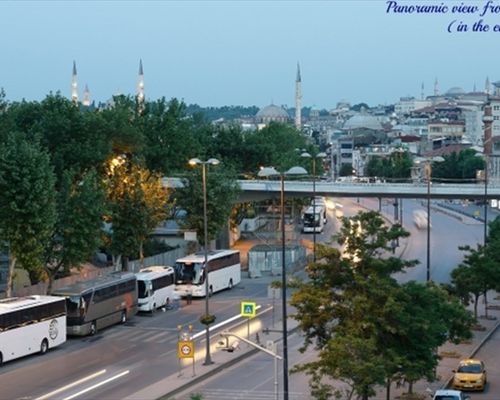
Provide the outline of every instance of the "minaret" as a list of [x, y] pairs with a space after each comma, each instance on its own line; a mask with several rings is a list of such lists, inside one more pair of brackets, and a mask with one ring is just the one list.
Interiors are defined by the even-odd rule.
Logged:
[[90, 97], [90, 92], [87, 84], [86, 83], [85, 88], [83, 95], [83, 100], [82, 102], [83, 106], [90, 106], [91, 102]]
[[485, 87], [485, 93], [488, 95], [490, 95], [490, 91], [491, 89], [490, 84], [489, 77], [486, 78]]
[[474, 81], [473, 88], [473, 93], [476, 93], [477, 89], [476, 87], [476, 83]]
[[137, 98], [138, 102], [142, 104], [144, 101], [145, 96], [144, 93], [144, 76], [143, 71], [142, 58], [140, 61], [139, 68], [137, 90]]
[[487, 156], [491, 156], [493, 147], [492, 142], [492, 127], [494, 118], [493, 118], [491, 105], [488, 102], [484, 107], [483, 121], [484, 127], [484, 135], [483, 144], [484, 148], [483, 153]]
[[434, 86], [434, 96], [438, 96], [439, 95], [439, 91], [438, 80], [436, 76]]
[[421, 100], [424, 100], [424, 82], [422, 82], [421, 85]]
[[300, 67], [298, 62], [297, 65], [297, 72], [295, 86], [295, 124], [296, 128], [300, 130], [301, 128], [301, 111], [302, 97], [301, 84], [301, 80]]
[[78, 102], [78, 95], [77, 78], [77, 74], [76, 63], [77, 62], [73, 61], [72, 81], [71, 88], [71, 99], [76, 105]]

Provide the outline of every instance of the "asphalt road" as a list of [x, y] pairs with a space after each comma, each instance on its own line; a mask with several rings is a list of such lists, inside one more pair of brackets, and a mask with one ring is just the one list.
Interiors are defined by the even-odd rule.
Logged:
[[[178, 369], [177, 347], [178, 325], [193, 325], [194, 333], [203, 331], [203, 327], [197, 320], [204, 312], [204, 300], [195, 300], [192, 304], [177, 310], [171, 310], [150, 315], [140, 315], [124, 325], [115, 326], [98, 333], [95, 337], [70, 339], [67, 343], [43, 356], [31, 356], [5, 364], [0, 370], [0, 400], [24, 399], [53, 400], [89, 399], [114, 400], [120, 399], [160, 380], [168, 375], [175, 374]], [[457, 247], [464, 244], [474, 244], [482, 239], [482, 224], [465, 225], [458, 220], [439, 213], [432, 213], [432, 279], [446, 283], [451, 269], [459, 263], [462, 257]], [[269, 282], [276, 278], [265, 277], [254, 279], [246, 279], [231, 291], [216, 294], [210, 301], [212, 313], [216, 314], [220, 321], [239, 314], [240, 300], [254, 300], [263, 305], [268, 304], [267, 291]], [[243, 378], [255, 391], [274, 392], [272, 381], [267, 388], [272, 372], [272, 359], [265, 355], [258, 355], [251, 369], [232, 368], [233, 377], [225, 379], [212, 388], [223, 390], [234, 390]], [[417, 202], [405, 200], [403, 208], [403, 219], [407, 222], [405, 226], [413, 235], [405, 252], [405, 257], [419, 259], [423, 264], [398, 277], [401, 281], [412, 279], [425, 280], [425, 258], [426, 240], [425, 231], [418, 231], [412, 223], [412, 210], [423, 207]], [[362, 198], [360, 205], [353, 198], [341, 202], [344, 206], [344, 215], [349, 216], [368, 206], [377, 208], [378, 204]], [[332, 234], [338, 231], [339, 223], [330, 211], [329, 220], [325, 232], [317, 237], [318, 242], [329, 242]], [[301, 343], [300, 337], [290, 337], [291, 363], [300, 362], [302, 355], [296, 350]], [[307, 385], [307, 379], [294, 376], [291, 380], [291, 392], [302, 395]], [[388, 215], [393, 215], [392, 206], [384, 204]], [[204, 348], [203, 336], [197, 341], [197, 347]], [[500, 399], [500, 394], [495, 390], [495, 400]], [[493, 372], [497, 368], [492, 362]]]
[[[204, 400], [229, 399], [275, 399], [275, 380], [273, 359], [265, 354], [257, 354], [237, 365], [214, 376], [176, 397], [179, 400], [188, 400], [192, 394], [201, 393]], [[438, 282], [449, 282], [449, 272], [461, 262], [463, 255], [457, 246], [467, 244], [474, 245], [482, 240], [483, 225], [472, 219], [463, 223], [458, 219], [439, 212], [432, 211], [431, 218], [432, 223], [431, 236], [431, 278]], [[426, 277], [426, 256], [427, 234], [426, 230], [419, 230], [413, 222], [413, 210], [426, 208], [419, 201], [405, 200], [403, 204], [403, 223], [405, 228], [411, 235], [404, 252], [404, 258], [420, 260], [420, 265], [395, 275], [400, 282], [412, 280], [424, 281]], [[486, 361], [490, 382], [484, 393], [471, 393], [471, 400], [500, 400], [500, 335], [498, 331], [484, 346], [476, 356]], [[308, 388], [308, 377], [304, 374], [291, 374], [289, 380], [289, 399], [294, 400], [304, 400], [311, 399]], [[298, 351], [304, 341], [297, 333], [289, 337], [289, 367], [315, 358], [314, 351], [309, 351], [304, 354]], [[345, 216], [350, 216], [367, 208], [378, 209], [378, 201], [371, 199], [361, 199], [360, 204], [354, 199], [340, 199]], [[328, 242], [333, 234], [337, 232], [340, 224], [330, 210], [328, 223], [322, 234], [317, 235], [317, 242]], [[382, 203], [382, 212], [392, 221], [394, 213], [392, 203]], [[278, 371], [278, 385], [280, 393], [282, 389], [282, 365], [280, 361]], [[310, 239], [312, 234], [305, 234], [301, 237]], [[381, 392], [378, 398], [385, 399], [385, 393]], [[337, 382], [336, 386], [342, 388], [342, 383]]]
[[[0, 400], [31, 399], [85, 399], [114, 400], [121, 399], [178, 371], [179, 367], [177, 353], [178, 325], [193, 325], [193, 333], [204, 332], [204, 328], [197, 320], [204, 312], [204, 299], [196, 300], [180, 309], [137, 316], [125, 324], [111, 327], [101, 331], [95, 337], [74, 338], [43, 356], [34, 355], [6, 363], [0, 369]], [[210, 312], [216, 314], [218, 322], [240, 314], [240, 301], [251, 299], [264, 306], [268, 303], [267, 290], [270, 278], [258, 279], [245, 279], [231, 291], [225, 291], [214, 295], [210, 300]], [[203, 334], [196, 344], [197, 349], [204, 349], [205, 343]], [[89, 379], [70, 387], [66, 386], [85, 378]], [[60, 392], [52, 393], [63, 388]]]
[[480, 359], [485, 363], [487, 374], [488, 383], [484, 392], [482, 393], [469, 393], [471, 400], [496, 400], [500, 399], [500, 330], [497, 330], [492, 336], [477, 353], [474, 357]]

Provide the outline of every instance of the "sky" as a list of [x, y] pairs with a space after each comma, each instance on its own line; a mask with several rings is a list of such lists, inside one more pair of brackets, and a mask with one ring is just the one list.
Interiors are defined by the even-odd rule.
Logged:
[[[115, 94], [136, 94], [139, 60], [143, 61], [146, 99], [176, 98], [203, 106], [241, 105], [262, 107], [271, 103], [294, 107], [296, 66], [299, 61], [302, 75], [303, 106], [325, 109], [333, 109], [338, 101], [346, 99], [353, 104], [364, 102], [371, 106], [394, 103], [402, 96], [420, 97], [423, 82], [425, 95], [431, 95], [437, 77], [440, 93], [457, 86], [471, 92], [475, 83], [479, 91], [484, 89], [486, 77], [493, 81], [500, 80], [500, 32], [494, 32], [494, 25], [500, 24], [500, 1], [493, 1], [499, 12], [480, 15], [487, 0], [435, 0], [396, 1], [397, 6], [405, 6], [411, 13], [388, 11], [390, 3], [384, 0], [334, 0], [170, 1], [166, 0], [144, 1], [67, 0], [51, 1], [0, 0], [0, 85], [9, 101], [41, 100], [52, 91], [70, 97], [72, 64], [76, 60], [80, 98], [87, 83], [93, 100], [105, 101]], [[416, 13], [415, 5], [447, 6], [447, 13]], [[481, 19], [490, 26], [489, 32], [472, 32], [473, 24]], [[452, 12], [452, 8], [461, 6], [470, 7], [467, 13]], [[465, 32], [456, 32], [460, 22], [469, 29]], [[455, 20], [450, 33], [447, 26]]]

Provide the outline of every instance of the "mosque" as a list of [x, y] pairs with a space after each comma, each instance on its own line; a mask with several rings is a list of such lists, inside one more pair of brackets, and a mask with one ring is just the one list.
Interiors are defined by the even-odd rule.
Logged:
[[[138, 79], [136, 95], [139, 104], [143, 104], [145, 99], [145, 94], [144, 75], [143, 71], [142, 58], [139, 63]], [[72, 78], [71, 87], [71, 100], [76, 104], [80, 103], [79, 102], [77, 71], [76, 62], [73, 60]], [[87, 83], [83, 93], [83, 98], [81, 104], [85, 107], [89, 107], [92, 105], [90, 92]]]
[[[283, 107], [273, 104], [271, 104], [259, 110], [254, 119], [255, 124], [258, 128], [262, 128], [272, 122], [278, 122], [285, 123], [292, 121], [287, 111]], [[295, 116], [294, 120], [296, 128], [300, 130], [302, 126], [301, 107], [302, 98], [301, 79], [300, 66], [297, 62], [297, 72], [295, 86]], [[144, 103], [145, 97], [144, 75], [142, 61], [141, 59], [139, 63], [138, 80], [136, 94], [136, 98], [140, 104]], [[72, 79], [71, 86], [71, 99], [75, 104], [79, 103], [77, 71], [76, 62], [73, 61]], [[83, 93], [83, 98], [81, 102], [82, 106], [91, 107], [91, 96], [87, 83]]]

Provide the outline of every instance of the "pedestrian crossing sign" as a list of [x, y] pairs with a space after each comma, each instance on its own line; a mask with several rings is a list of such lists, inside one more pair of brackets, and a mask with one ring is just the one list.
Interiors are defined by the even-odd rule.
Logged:
[[241, 302], [241, 316], [244, 317], [255, 317], [256, 313], [256, 303], [254, 302]]

